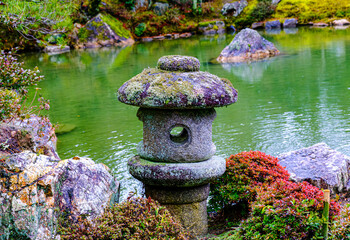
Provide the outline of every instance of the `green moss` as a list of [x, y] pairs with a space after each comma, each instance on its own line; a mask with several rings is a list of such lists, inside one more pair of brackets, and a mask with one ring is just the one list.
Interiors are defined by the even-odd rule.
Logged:
[[346, 17], [348, 13], [350, 16], [350, 0], [335, 1], [333, 0], [284, 0], [279, 3], [273, 16], [275, 18], [288, 18], [292, 17], [297, 18], [302, 25], [311, 21], [317, 21], [326, 20], [330, 18], [337, 18]]
[[201, 27], [206, 27], [210, 25], [211, 23], [211, 25], [215, 25], [216, 23], [216, 21], [204, 21], [206, 22], [202, 22], [198, 23], [198, 26]]
[[101, 17], [104, 22], [108, 24], [115, 33], [120, 36], [127, 39], [131, 37], [131, 35], [130, 31], [124, 28], [123, 23], [118, 20], [119, 19], [114, 18], [111, 16], [107, 14], [101, 14]]
[[90, 33], [89, 32], [86, 28], [80, 28], [78, 32], [78, 36], [80, 41], [85, 42], [86, 42], [88, 37]]

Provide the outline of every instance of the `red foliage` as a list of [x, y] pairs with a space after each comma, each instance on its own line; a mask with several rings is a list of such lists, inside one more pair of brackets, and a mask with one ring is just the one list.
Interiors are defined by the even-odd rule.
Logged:
[[271, 183], [279, 179], [289, 180], [289, 174], [285, 169], [285, 168], [278, 164], [278, 159], [274, 157], [258, 151], [250, 151], [236, 154], [237, 155], [231, 155], [226, 161], [226, 170], [225, 174], [211, 184], [211, 193], [212, 197], [210, 201], [213, 210], [225, 209], [226, 208], [241, 202], [248, 204], [249, 201], [255, 201], [256, 189], [261, 187], [262, 183]]

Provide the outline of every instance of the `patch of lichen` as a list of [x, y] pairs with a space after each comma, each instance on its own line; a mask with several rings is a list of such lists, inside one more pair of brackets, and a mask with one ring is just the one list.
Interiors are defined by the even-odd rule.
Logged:
[[[235, 102], [236, 94], [231, 83], [207, 72], [173, 72], [152, 68], [148, 68], [124, 84], [118, 92], [118, 99], [124, 103], [138, 106], [158, 108], [199, 108], [223, 106]], [[217, 99], [226, 97], [230, 99], [230, 102], [224, 104], [220, 102], [212, 103]], [[217, 94], [216, 89], [219, 85], [223, 92]], [[210, 104], [204, 97], [210, 98]]]
[[124, 27], [122, 22], [121, 22], [117, 19], [113, 17], [108, 14], [101, 14], [101, 19], [110, 26], [113, 31], [119, 36], [123, 37], [123, 38], [127, 39], [131, 37], [131, 35], [130, 31], [125, 28]]

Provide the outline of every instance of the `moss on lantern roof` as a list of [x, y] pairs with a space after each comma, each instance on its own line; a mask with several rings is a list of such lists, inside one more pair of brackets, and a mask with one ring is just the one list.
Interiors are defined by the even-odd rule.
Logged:
[[[141, 107], [152, 108], [179, 109], [204, 108], [208, 108], [224, 106], [234, 103], [237, 99], [237, 92], [234, 88], [229, 80], [216, 76], [207, 72], [199, 71], [199, 62], [197, 58], [182, 56], [167, 56], [160, 59], [158, 63], [158, 68], [149, 68], [145, 69], [140, 73], [122, 85], [118, 91], [118, 100], [124, 103]], [[175, 69], [178, 71], [169, 71], [169, 69]], [[189, 64], [194, 62], [194, 66]]]

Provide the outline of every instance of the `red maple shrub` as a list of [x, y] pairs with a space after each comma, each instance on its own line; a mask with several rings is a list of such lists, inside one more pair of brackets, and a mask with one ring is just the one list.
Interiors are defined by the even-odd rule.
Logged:
[[289, 174], [285, 168], [278, 164], [278, 160], [277, 158], [258, 151], [250, 151], [236, 154], [237, 155], [231, 155], [226, 161], [226, 171], [223, 176], [220, 177], [211, 183], [211, 196], [209, 204], [212, 211], [220, 211], [225, 215], [232, 211], [232, 207], [238, 206], [243, 212], [247, 209], [249, 203], [255, 200], [257, 189], [261, 188], [262, 184], [267, 183], [271, 183], [279, 179], [289, 180]]
[[[319, 189], [306, 182], [296, 183], [283, 179], [279, 179], [270, 184], [265, 184], [260, 188], [256, 189], [257, 194], [256, 199], [250, 206], [251, 212], [251, 216], [241, 224], [239, 228], [236, 232], [237, 239], [310, 239], [322, 239], [321, 230], [324, 219], [322, 219], [323, 203], [323, 192]], [[339, 214], [340, 205], [332, 200], [330, 204], [330, 221]]]

